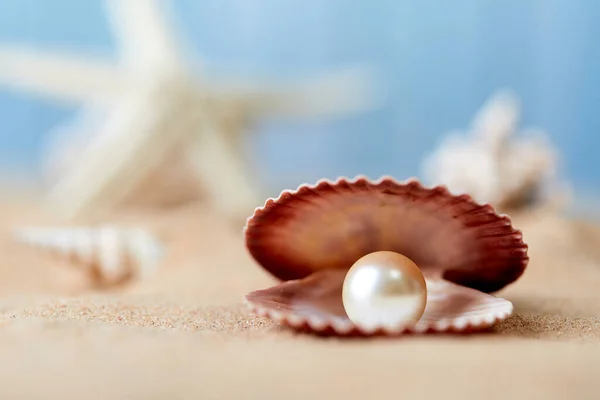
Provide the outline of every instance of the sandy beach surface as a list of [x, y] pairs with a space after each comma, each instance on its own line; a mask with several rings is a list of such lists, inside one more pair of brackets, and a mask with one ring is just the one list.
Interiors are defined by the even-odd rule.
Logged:
[[157, 277], [110, 290], [94, 288], [85, 270], [13, 242], [9, 231], [17, 225], [52, 224], [56, 222], [34, 205], [6, 202], [2, 205], [0, 247], [0, 399], [358, 399], [596, 399], [600, 398], [600, 228], [538, 212], [512, 217], [530, 247], [531, 263], [522, 278], [498, 294], [514, 302], [516, 314], [489, 333], [466, 336], [434, 335], [368, 340], [325, 338], [296, 333], [248, 313], [242, 303], [245, 293], [274, 284], [274, 280], [254, 263], [244, 248], [241, 227], [228, 225], [200, 204], [166, 212], [124, 212], [114, 219], [120, 223], [147, 227], [163, 238], [169, 249]]

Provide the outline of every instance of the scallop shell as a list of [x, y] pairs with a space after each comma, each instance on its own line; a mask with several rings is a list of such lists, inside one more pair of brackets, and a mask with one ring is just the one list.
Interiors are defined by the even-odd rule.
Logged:
[[146, 278], [153, 275], [164, 254], [163, 246], [158, 239], [144, 229], [134, 228], [125, 228], [109, 225], [103, 225], [92, 227], [70, 227], [66, 228], [48, 227], [25, 227], [18, 229], [14, 232], [15, 239], [19, 242], [36, 248], [47, 254], [53, 254], [58, 257], [89, 268], [91, 273], [105, 283], [111, 284], [118, 283], [132, 276]]
[[[293, 327], [340, 334], [363, 334], [444, 331], [471, 331], [487, 328], [511, 315], [513, 307], [510, 301], [490, 295], [520, 278], [528, 263], [527, 248], [520, 231], [514, 229], [508, 216], [497, 214], [491, 205], [479, 205], [468, 195], [453, 195], [443, 186], [425, 187], [415, 178], [400, 182], [385, 176], [376, 181], [360, 176], [352, 180], [341, 178], [334, 182], [322, 180], [313, 185], [302, 185], [295, 191], [284, 191], [277, 199], [270, 199], [248, 219], [245, 229], [246, 246], [253, 258], [265, 269], [283, 282], [271, 288], [254, 291], [246, 296], [247, 303], [255, 313], [269, 317]], [[355, 261], [366, 254], [383, 250], [394, 251], [409, 257], [419, 266], [427, 281], [428, 301], [424, 315], [417, 324], [399, 326], [393, 329], [365, 331], [351, 323], [343, 309], [341, 289], [345, 274]]]

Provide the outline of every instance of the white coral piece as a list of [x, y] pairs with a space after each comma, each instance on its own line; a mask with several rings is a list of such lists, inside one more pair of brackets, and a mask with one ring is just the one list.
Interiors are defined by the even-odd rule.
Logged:
[[538, 201], [547, 194], [556, 178], [557, 153], [550, 143], [545, 133], [538, 130], [529, 130], [520, 138], [515, 138], [519, 117], [519, 105], [515, 97], [507, 91], [501, 91], [492, 97], [477, 114], [473, 120], [471, 132], [466, 134], [454, 132], [444, 138], [437, 149], [424, 160], [422, 170], [424, 177], [429, 183], [446, 185], [451, 192], [469, 194], [478, 202], [489, 203], [498, 207], [518, 207], [530, 201]]
[[159, 240], [146, 230], [138, 228], [123, 228], [111, 225], [103, 225], [92, 227], [26, 227], [15, 229], [14, 236], [17, 241], [40, 249], [48, 253], [53, 253], [64, 259], [89, 268], [90, 272], [98, 276], [106, 283], [117, 283], [133, 276], [143, 279], [155, 274], [159, 263], [163, 257], [164, 251], [163, 247]]

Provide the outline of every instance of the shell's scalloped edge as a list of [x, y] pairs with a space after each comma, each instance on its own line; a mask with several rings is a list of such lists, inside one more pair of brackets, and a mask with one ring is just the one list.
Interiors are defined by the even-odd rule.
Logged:
[[347, 321], [340, 322], [331, 320], [299, 316], [292, 313], [278, 311], [261, 307], [244, 298], [244, 303], [251, 313], [259, 317], [265, 317], [284, 325], [300, 330], [307, 330], [316, 333], [332, 332], [337, 335], [342, 336], [358, 335], [363, 336], [396, 336], [412, 334], [441, 333], [464, 333], [485, 330], [506, 319], [511, 316], [514, 310], [513, 304], [507, 300], [507, 306], [502, 310], [482, 316], [455, 318], [428, 323], [422, 321], [415, 324], [406, 324], [391, 328], [387, 327], [364, 328]]
[[[284, 196], [294, 195], [298, 194], [301, 190], [310, 189], [314, 189], [321, 185], [336, 186], [343, 182], [350, 184], [355, 184], [362, 182], [374, 185], [379, 185], [383, 183], [391, 183], [401, 185], [416, 184], [420, 189], [427, 190], [443, 190], [452, 196], [461, 197], [479, 207], [490, 207], [490, 212], [497, 215], [498, 217], [506, 220], [512, 224], [512, 222], [508, 214], [496, 212], [495, 207], [488, 203], [481, 203], [477, 201], [468, 193], [457, 193], [453, 192], [445, 185], [438, 184], [430, 185], [425, 185], [416, 177], [410, 177], [403, 180], [399, 180], [390, 175], [383, 175], [375, 179], [371, 179], [366, 175], [360, 174], [352, 178], [345, 176], [341, 176], [335, 179], [323, 178], [314, 183], [305, 183], [301, 184], [295, 189], [283, 189], [277, 197], [271, 197], [267, 198], [262, 206], [256, 207], [253, 213], [247, 218], [243, 231], [244, 234], [248, 228], [250, 221], [258, 215], [265, 211], [266, 208], [274, 204], [278, 204]], [[521, 230], [515, 229], [516, 233], [522, 234]]]

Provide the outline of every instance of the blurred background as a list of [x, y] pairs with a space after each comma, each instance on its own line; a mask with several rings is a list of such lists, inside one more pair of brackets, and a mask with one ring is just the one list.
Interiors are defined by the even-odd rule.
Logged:
[[[358, 65], [369, 67], [382, 99], [375, 107], [339, 118], [314, 121], [266, 119], [254, 125], [250, 153], [258, 163], [262, 181], [272, 192], [323, 177], [390, 174], [400, 178], [420, 174], [421, 159], [435, 148], [442, 136], [451, 130], [466, 130], [478, 108], [498, 89], [511, 88], [521, 101], [523, 127], [538, 127], [546, 131], [561, 152], [563, 173], [575, 189], [577, 207], [593, 208], [600, 188], [600, 160], [597, 155], [600, 129], [600, 48], [596, 35], [600, 34], [600, 3], [593, 0], [508, 0], [504, 1], [458, 0], [451, 4], [422, 0], [377, 0], [373, 1], [313, 0], [290, 2], [275, 0], [172, 0], [174, 23], [185, 42], [205, 67], [225, 73], [299, 79], [313, 76], [323, 71]], [[116, 59], [115, 45], [101, 0], [3, 0], [0, 4], [0, 43], [16, 44], [47, 51], [58, 49], [81, 55], [100, 55]], [[5, 180], [38, 180], [40, 152], [46, 134], [72, 118], [78, 109], [0, 85], [0, 165]]]

